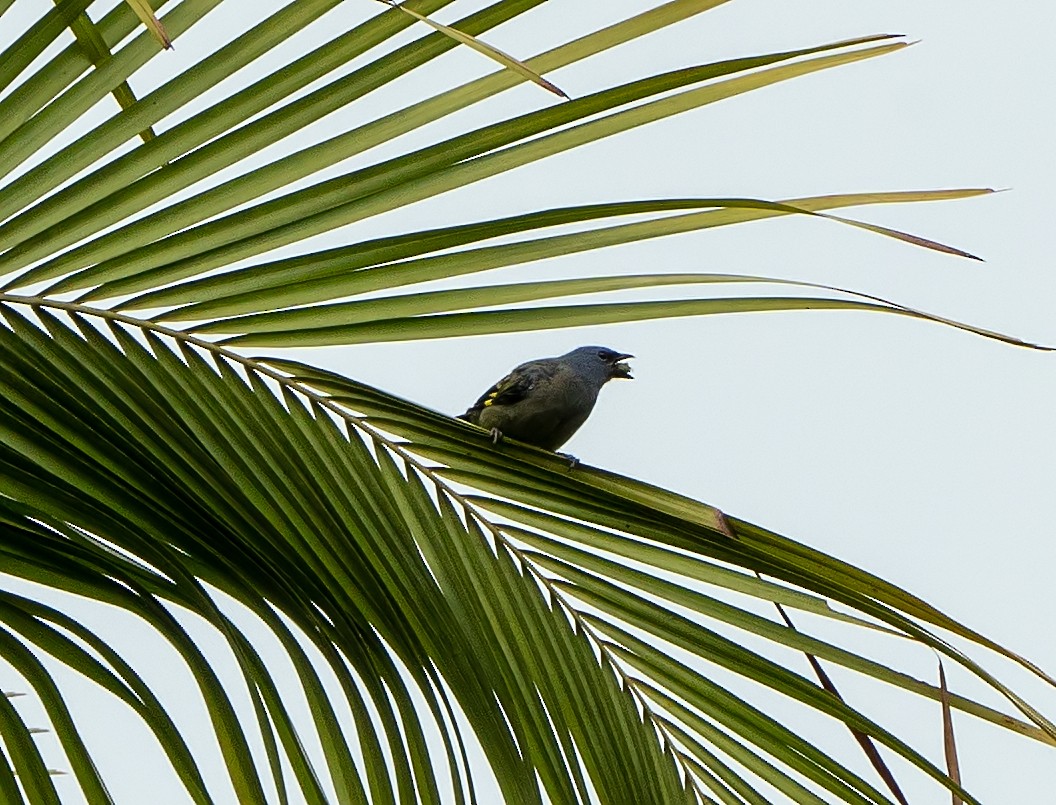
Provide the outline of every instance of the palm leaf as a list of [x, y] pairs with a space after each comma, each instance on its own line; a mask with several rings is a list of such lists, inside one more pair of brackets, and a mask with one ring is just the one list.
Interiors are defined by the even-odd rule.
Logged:
[[[305, 802], [482, 802], [491, 776], [505, 802], [765, 802], [775, 791], [798, 801], [890, 802], [885, 791], [751, 701], [752, 686], [864, 733], [966, 803], [976, 799], [889, 728], [774, 659], [790, 648], [1045, 743], [1056, 743], [1056, 726], [966, 650], [993, 650], [1052, 684], [1039, 668], [904, 591], [863, 571], [671, 492], [515, 444], [496, 449], [476, 428], [338, 375], [291, 361], [247, 358], [232, 346], [359, 343], [730, 312], [822, 308], [879, 311], [925, 319], [1022, 346], [1017, 339], [850, 291], [763, 277], [692, 273], [586, 277], [423, 290], [415, 286], [622, 243], [790, 215], [818, 217], [943, 253], [973, 257], [947, 244], [828, 212], [837, 208], [979, 196], [983, 189], [851, 194], [780, 200], [705, 197], [604, 202], [346, 242], [323, 251], [304, 241], [631, 129], [789, 79], [904, 49], [898, 37], [879, 35], [677, 69], [374, 157], [371, 152], [509, 89], [723, 4], [724, 0], [674, 0], [569, 42], [332, 135], [308, 139], [303, 129], [534, 8], [541, 0], [501, 0], [416, 39], [417, 21], [453, 3], [423, 0], [373, 13], [275, 68], [256, 63], [339, 6], [337, 0], [304, 0], [252, 18], [234, 39], [134, 98], [128, 88], [161, 47], [139, 23], [162, 4], [119, 4], [95, 20], [96, 3], [67, 0], [29, 21], [0, 59], [0, 258], [0, 372], [0, 549], [11, 584], [0, 592], [0, 640], [5, 658], [40, 702], [61, 745], [61, 760], [89, 803], [112, 801], [53, 660], [123, 704], [143, 722], [190, 801]], [[123, 611], [157, 635], [197, 690], [224, 773], [222, 780], [139, 666], [140, 657], [79, 615], [87, 601]], [[59, 789], [31, 724], [6, 697], [0, 698], [0, 787], [5, 801], [59, 802]], [[893, 639], [934, 650], [1004, 697], [1015, 715], [903, 673], [858, 648], [864, 635], [877, 650]], [[820, 293], [598, 302], [596, 294], [665, 287], [745, 284]], [[164, 32], [194, 42], [218, 0], [165, 3]], [[754, 609], [761, 601], [798, 609], [809, 623], [839, 624], [850, 636], [843, 641], [777, 623]], [[205, 106], [205, 93], [243, 67], [257, 72]], [[86, 114], [113, 93], [121, 100], [100, 123]], [[201, 623], [223, 644], [227, 664], [197, 636]], [[288, 138], [283, 153], [260, 160], [261, 149]], [[576, 296], [592, 300], [546, 307], [538, 302]], [[71, 27], [82, 44], [55, 46]]]
[[[690, 501], [588, 468], [573, 473], [542, 451], [511, 445], [498, 452], [471, 428], [358, 384], [285, 363], [289, 375], [180, 336], [174, 350], [148, 330], [145, 344], [113, 321], [110, 340], [78, 313], [69, 325], [38, 308], [40, 327], [6, 305], [1, 354], [5, 371], [19, 379], [3, 408], [3, 494], [12, 501], [5, 549], [14, 575], [41, 582], [57, 560], [76, 563], [77, 593], [121, 605], [163, 632], [200, 684], [237, 791], [259, 797], [264, 770], [246, 764], [250, 730], [271, 731], [307, 798], [324, 797], [316, 762], [301, 750], [304, 731], [326, 729], [328, 742], [340, 738], [329, 719], [295, 725], [265, 664], [209, 590], [237, 600], [279, 631], [301, 669], [297, 682], [314, 701], [332, 698], [301, 655], [312, 644], [338, 674], [346, 663], [357, 673], [344, 687], [345, 704], [374, 738], [374, 785], [442, 793], [419, 727], [409, 728], [410, 698], [397, 706], [403, 737], [366, 715], [363, 700], [380, 709], [388, 695], [365, 677], [402, 689], [410, 681], [431, 706], [413, 717], [444, 731], [448, 690], [481, 741], [507, 800], [527, 797], [537, 772], [554, 800], [583, 797], [585, 782], [570, 770], [578, 763], [605, 802], [661, 784], [668, 802], [685, 798], [680, 776], [692, 770], [669, 747], [696, 745], [663, 725], [671, 720], [707, 753], [711, 734], [697, 720], [723, 714], [720, 730], [767, 757], [783, 787], [802, 786], [804, 777], [846, 801], [884, 802], [884, 796], [855, 773], [818, 753], [788, 755], [791, 733], [712, 682], [702, 668], [671, 660], [659, 646], [674, 645], [861, 729], [956, 791], [937, 768], [878, 724], [824, 694], [813, 683], [706, 627], [715, 620], [938, 699], [938, 689], [893, 673], [870, 659], [721, 602], [699, 587], [732, 588], [852, 622], [813, 595], [841, 602], [874, 624], [935, 648], [985, 679], [991, 676], [918, 622], [952, 623], [915, 599], [845, 565], [795, 567], [754, 546], [757, 530]], [[258, 703], [255, 728], [240, 720], [209, 664], [161, 602], [194, 611], [225, 636]], [[122, 660], [108, 672], [87, 660], [80, 649], [37, 629], [25, 639], [117, 692], [136, 679]], [[154, 700], [136, 697], [137, 707], [190, 785], [199, 785], [194, 766]], [[324, 762], [332, 775], [371, 777], [338, 742]], [[1051, 742], [1056, 728], [1014, 695], [1009, 698], [1036, 726], [1015, 722], [1021, 733]], [[385, 434], [409, 433], [395, 412], [414, 424], [432, 420], [430, 440], [405, 442]], [[950, 704], [1003, 725], [1009, 717], [959, 696]], [[394, 781], [382, 773], [385, 744], [405, 757]], [[459, 768], [458, 735], [448, 734], [447, 764]], [[795, 587], [752, 580], [745, 570], [760, 570]], [[656, 569], [679, 572], [681, 583], [657, 578]], [[294, 376], [328, 385], [322, 396]], [[268, 608], [297, 628], [280, 627]], [[43, 530], [48, 540], [18, 537]], [[600, 725], [610, 740], [592, 740]], [[26, 675], [38, 692], [45, 680]], [[676, 617], [672, 605], [696, 614]]]

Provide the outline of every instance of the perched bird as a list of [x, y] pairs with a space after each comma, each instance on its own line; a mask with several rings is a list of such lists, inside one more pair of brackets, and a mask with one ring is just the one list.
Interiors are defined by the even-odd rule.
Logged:
[[459, 418], [491, 431], [493, 441], [497, 443], [503, 436], [554, 451], [565, 443], [587, 419], [594, 406], [602, 386], [612, 378], [631, 379], [630, 368], [623, 360], [634, 356], [598, 346], [584, 346], [558, 357], [538, 359], [521, 364], [493, 386]]

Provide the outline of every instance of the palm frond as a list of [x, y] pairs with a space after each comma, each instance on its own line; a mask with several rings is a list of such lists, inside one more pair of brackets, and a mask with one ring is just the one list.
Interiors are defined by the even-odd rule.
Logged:
[[[1056, 727], [929, 627], [974, 635], [917, 599], [835, 559], [796, 560], [800, 547], [695, 502], [587, 467], [570, 473], [562, 459], [528, 447], [495, 447], [472, 427], [348, 380], [285, 362], [273, 368], [180, 334], [130, 330], [109, 316], [106, 336], [81, 313], [69, 314], [72, 327], [39, 306], [29, 319], [7, 304], [0, 356], [13, 385], [3, 408], [2, 491], [8, 503], [4, 560], [10, 574], [117, 605], [146, 620], [168, 639], [200, 686], [236, 789], [253, 798], [288, 773], [277, 759], [261, 770], [248, 749], [258, 734], [291, 764], [294, 785], [324, 802], [327, 779], [355, 788], [426, 791], [443, 801], [474, 776], [453, 711], [468, 720], [508, 801], [537, 798], [536, 773], [553, 800], [646, 798], [661, 785], [665, 801], [693, 801], [702, 781], [684, 754], [706, 764], [710, 753], [732, 740], [741, 747], [729, 761], [742, 777], [758, 774], [781, 790], [815, 789], [851, 802], [887, 802], [883, 793], [712, 678], [705, 667], [715, 666], [856, 727], [972, 802], [927, 759], [870, 718], [829, 696], [813, 682], [708, 625], [713, 623], [818, 657], [939, 701], [940, 690], [859, 654], [721, 600], [724, 589], [879, 633], [890, 632], [938, 650], [1006, 694], [1027, 721], [1018, 721], [962, 696], [951, 697], [951, 706], [1053, 743]], [[161, 706], [113, 650], [97, 660], [55, 630], [69, 619], [10, 594], [8, 628], [116, 694], [145, 719], [191, 792], [201, 792], [201, 777]], [[251, 611], [274, 632], [297, 670], [297, 684], [317, 715], [311, 725], [294, 722], [285, 705], [284, 686], [216, 597], [221, 594]], [[239, 717], [224, 687], [169, 608], [175, 605], [206, 620], [229, 642], [255, 706], [255, 724]], [[354, 715], [361, 761], [328, 700], [334, 699], [305, 654], [311, 650], [342, 683], [340, 708]], [[427, 732], [444, 735], [445, 762], [427, 749]], [[39, 694], [50, 690], [47, 676], [25, 675]], [[323, 762], [302, 747], [326, 745]], [[453, 787], [445, 788], [436, 768], [447, 768]]]
[[[8, 582], [0, 593], [0, 641], [6, 661], [40, 702], [61, 747], [60, 762], [92, 805], [113, 801], [62, 677], [72, 671], [123, 704], [143, 723], [190, 801], [481, 802], [492, 777], [505, 802], [765, 802], [778, 793], [800, 802], [888, 803], [890, 796], [827, 748], [818, 748], [754, 698], [775, 697], [864, 734], [965, 802], [977, 802], [918, 748], [780, 661], [801, 651], [886, 687], [900, 689], [1045, 743], [1056, 743], [1054, 724], [968, 652], [985, 647], [1053, 685], [1042, 670], [905, 591], [845, 563], [671, 492], [514, 443], [495, 448], [478, 429], [350, 379], [292, 361], [247, 357], [233, 347], [378, 342], [731, 312], [825, 308], [882, 311], [936, 322], [1025, 347], [1021, 340], [843, 289], [757, 276], [690, 272], [457, 286], [482, 272], [624, 243], [791, 215], [819, 217], [913, 245], [971, 259], [954, 246], [829, 212], [844, 207], [976, 197], [986, 189], [828, 195], [782, 200], [708, 197], [607, 201], [362, 239], [350, 226], [626, 131], [793, 78], [903, 50], [902, 38], [879, 35], [675, 69], [432, 138], [427, 128], [526, 82], [724, 4], [725, 0], [673, 0], [529, 58], [336, 132], [305, 129], [540, 5], [541, 0], [499, 0], [419, 38], [417, 20], [454, 5], [448, 0], [416, 0], [383, 11], [364, 1], [359, 23], [332, 23], [353, 4], [306, 0], [248, 18], [229, 42], [210, 46], [204, 29], [219, 0], [118, 4], [102, 15], [90, 0], [66, 0], [28, 20], [0, 59], [0, 373], [0, 550]], [[223, 780], [129, 648], [78, 615], [88, 603], [123, 613], [165, 642], [171, 662], [198, 692]], [[26, 716], [0, 696], [0, 790], [5, 802], [58, 803], [59, 790]], [[895, 639], [937, 652], [1003, 697], [1017, 716], [911, 676], [858, 649], [863, 635], [875, 646]], [[738, 287], [772, 283], [800, 295], [720, 296], [550, 305], [539, 302], [635, 289]], [[154, 10], [177, 46], [206, 50], [184, 71], [150, 80], [162, 43], [139, 22]], [[793, 608], [804, 622], [847, 629], [843, 640], [773, 620], [765, 604]], [[315, 31], [313, 49], [261, 68], [293, 34]], [[312, 239], [341, 230], [338, 246]]]

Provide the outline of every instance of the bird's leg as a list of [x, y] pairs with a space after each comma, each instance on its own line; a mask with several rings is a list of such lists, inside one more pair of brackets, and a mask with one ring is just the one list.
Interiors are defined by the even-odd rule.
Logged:
[[503, 439], [503, 435], [501, 431], [496, 427], [492, 427], [490, 430], [491, 439], [493, 444], [497, 445]]
[[555, 455], [557, 455], [565, 459], [569, 462], [568, 470], [570, 471], [576, 468], [580, 463], [579, 459], [575, 456], [570, 454], [560, 452]]

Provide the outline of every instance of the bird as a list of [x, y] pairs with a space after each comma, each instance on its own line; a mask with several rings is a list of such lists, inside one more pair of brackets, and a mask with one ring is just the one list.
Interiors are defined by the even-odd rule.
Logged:
[[601, 388], [611, 379], [632, 379], [630, 368], [624, 361], [635, 356], [600, 346], [582, 346], [561, 356], [531, 360], [519, 365], [486, 392], [459, 418], [490, 431], [492, 440], [496, 444], [506, 437], [555, 452], [578, 430], [592, 412]]

